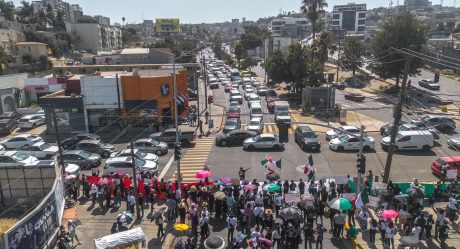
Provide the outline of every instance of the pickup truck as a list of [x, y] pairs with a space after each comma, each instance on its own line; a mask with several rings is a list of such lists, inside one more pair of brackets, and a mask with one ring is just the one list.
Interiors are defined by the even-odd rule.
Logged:
[[[174, 128], [169, 128], [171, 129], [167, 129], [162, 132], [154, 133], [150, 135], [150, 138], [152, 138], [161, 142], [167, 143], [169, 145], [173, 145], [176, 141], [176, 129]], [[196, 138], [196, 134], [194, 129], [192, 130], [183, 131], [179, 128], [179, 140], [183, 146], [187, 146], [191, 144]]]

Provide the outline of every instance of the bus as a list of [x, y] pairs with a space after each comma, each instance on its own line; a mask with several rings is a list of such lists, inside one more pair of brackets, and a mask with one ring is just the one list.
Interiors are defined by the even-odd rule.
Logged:
[[227, 75], [228, 78], [239, 77], [240, 75], [240, 74], [239, 70], [235, 69], [230, 69]]

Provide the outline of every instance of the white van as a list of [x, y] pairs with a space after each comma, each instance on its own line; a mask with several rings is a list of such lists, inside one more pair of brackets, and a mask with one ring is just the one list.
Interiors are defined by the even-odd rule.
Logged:
[[239, 104], [242, 104], [243, 100], [243, 98], [238, 90], [235, 89], [230, 91], [230, 102], [233, 101], [238, 101]]
[[252, 103], [250, 107], [250, 118], [258, 118], [263, 119], [263, 114], [262, 105], [261, 107], [260, 103]]
[[284, 112], [289, 112], [289, 103], [286, 101], [275, 101], [274, 106], [274, 114], [277, 115], [277, 113], [281, 111]]
[[[399, 131], [396, 137], [395, 144], [395, 151], [402, 150], [422, 150], [427, 151], [434, 147], [434, 139], [433, 135], [430, 131], [424, 130], [412, 130], [410, 131]], [[384, 150], [388, 150], [390, 142], [390, 136], [386, 136], [388, 137], [383, 137], [381, 141], [381, 145]]]

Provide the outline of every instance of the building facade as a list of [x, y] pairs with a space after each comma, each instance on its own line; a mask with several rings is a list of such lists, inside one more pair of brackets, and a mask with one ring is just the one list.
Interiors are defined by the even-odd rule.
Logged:
[[70, 7], [70, 22], [73, 23], [78, 23], [81, 18], [83, 15], [83, 9], [77, 4], [72, 4]]
[[427, 0], [405, 0], [404, 2], [404, 6], [405, 6], [409, 9], [420, 9], [427, 8], [432, 6], [432, 2], [431, 2]]
[[296, 37], [305, 35], [308, 31], [308, 23], [307, 18], [300, 18], [284, 17], [282, 18], [277, 18], [272, 20], [270, 26], [271, 34], [273, 37], [277, 37], [281, 36], [286, 37]]
[[366, 4], [357, 4], [351, 3], [346, 5], [337, 5], [333, 7], [331, 28], [337, 30], [343, 29], [348, 32], [356, 33], [360, 32], [364, 32], [366, 27]]
[[47, 56], [48, 52], [48, 45], [43, 43], [35, 42], [18, 42], [16, 43], [15, 44], [15, 48], [14, 55], [16, 58], [17, 62], [20, 61], [23, 63], [21, 60], [23, 55], [30, 54], [32, 58], [33, 59], [37, 60], [40, 56], [44, 55]]
[[6, 52], [10, 55], [14, 55], [14, 47], [15, 43], [25, 41], [25, 34], [19, 31], [7, 29], [0, 29], [0, 46], [4, 48], [5, 52]]
[[123, 49], [120, 55], [120, 60], [121, 64], [169, 64], [173, 62], [174, 56], [171, 52], [160, 49], [150, 48], [129, 48], [127, 49]]
[[104, 26], [110, 26], [110, 19], [111, 18], [100, 15], [95, 15], [94, 17], [98, 22], [100, 24]]
[[122, 33], [120, 27], [110, 26], [104, 26], [99, 24], [93, 23], [66, 23], [66, 29], [68, 33], [75, 32], [81, 37], [80, 41], [77, 45], [77, 50], [84, 50], [91, 53], [96, 54], [101, 51], [109, 51], [113, 50], [118, 49], [122, 46]]

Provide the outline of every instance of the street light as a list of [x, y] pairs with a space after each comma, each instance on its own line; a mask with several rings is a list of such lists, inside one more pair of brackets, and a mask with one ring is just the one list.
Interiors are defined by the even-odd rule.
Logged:
[[[176, 136], [175, 141], [176, 146], [180, 144], [179, 137], [179, 130], [177, 104], [177, 89], [176, 68], [176, 60], [180, 59], [186, 56], [189, 56], [199, 50], [200, 50], [207, 46], [204, 44], [200, 46], [181, 55], [181, 56], [173, 58], [173, 78], [174, 106], [175, 125], [176, 131]], [[177, 174], [177, 178], [179, 185], [180, 186], [182, 178], [180, 168], [180, 158], [176, 160]]]

